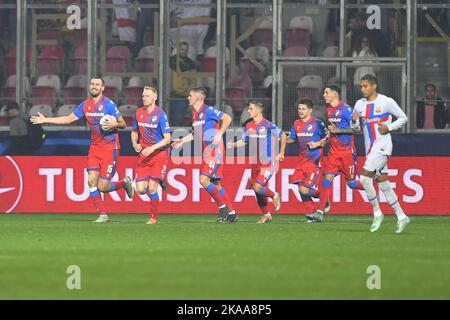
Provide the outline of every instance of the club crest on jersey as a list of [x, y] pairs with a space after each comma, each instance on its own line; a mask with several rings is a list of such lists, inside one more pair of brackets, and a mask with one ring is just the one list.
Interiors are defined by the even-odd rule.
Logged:
[[151, 122], [156, 122], [157, 118], [156, 116], [153, 116], [151, 120], [153, 121]]
[[99, 105], [99, 106], [98, 110], [101, 111], [103, 110], [103, 105]]
[[261, 134], [264, 134], [265, 132], [265, 127], [261, 127], [259, 130], [260, 135]]
[[335, 117], [339, 117], [340, 111], [341, 110], [336, 110], [335, 113]]
[[308, 131], [312, 131], [313, 127], [312, 125], [309, 125], [307, 128]]
[[198, 118], [201, 119], [203, 118], [203, 113], [200, 113]]
[[140, 119], [142, 120], [143, 116], [144, 115], [140, 115]]

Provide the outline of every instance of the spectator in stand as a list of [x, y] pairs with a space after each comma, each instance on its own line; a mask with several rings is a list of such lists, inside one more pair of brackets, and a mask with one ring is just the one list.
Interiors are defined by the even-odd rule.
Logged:
[[182, 126], [185, 113], [188, 108], [188, 104], [187, 97], [190, 90], [196, 86], [197, 80], [194, 74], [196, 71], [196, 66], [193, 60], [188, 57], [189, 48], [189, 44], [183, 41], [178, 44], [176, 54], [170, 57], [169, 64], [171, 71], [171, 98], [173, 98], [170, 105], [171, 122], [173, 126]]
[[416, 124], [417, 128], [422, 129], [444, 129], [448, 121], [448, 113], [445, 105], [441, 98], [436, 94], [436, 88], [434, 84], [429, 83], [425, 85], [425, 93], [423, 101], [417, 101]]
[[[377, 54], [373, 45], [370, 40], [368, 36], [363, 35], [359, 40], [351, 56], [355, 58], [360, 58], [377, 57]], [[356, 69], [354, 76], [354, 93], [359, 92], [359, 84], [362, 77], [367, 74], [376, 75], [373, 67], [363, 66]], [[366, 61], [361, 63], [367, 63]]]
[[21, 113], [19, 104], [13, 101], [8, 103], [6, 108], [9, 118], [10, 116], [9, 126], [10, 130], [9, 134], [10, 144], [9, 148], [4, 152], [4, 155], [25, 155], [29, 154], [28, 135], [28, 131], [27, 120], [23, 117]]

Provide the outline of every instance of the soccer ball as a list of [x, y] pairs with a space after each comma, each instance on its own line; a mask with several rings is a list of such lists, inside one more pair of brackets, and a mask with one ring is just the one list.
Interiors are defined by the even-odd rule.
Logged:
[[117, 121], [115, 117], [111, 115], [107, 114], [106, 114], [100, 119], [100, 123], [99, 123], [102, 130], [107, 131], [112, 131], [110, 130], [106, 130], [104, 127], [107, 121], [108, 122], [117, 123]]

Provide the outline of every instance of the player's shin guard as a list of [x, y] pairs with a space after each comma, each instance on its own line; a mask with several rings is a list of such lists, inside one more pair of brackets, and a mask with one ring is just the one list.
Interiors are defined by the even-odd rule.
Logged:
[[219, 191], [216, 186], [212, 183], [210, 183], [206, 188], [206, 190], [216, 202], [220, 209], [220, 207], [221, 207], [226, 204], [225, 203], [224, 199], [221, 195]]
[[401, 207], [399, 203], [398, 198], [395, 192], [392, 188], [389, 182], [390, 181], [385, 181], [381, 182], [378, 182], [379, 189], [383, 192], [387, 201], [392, 208], [393, 208], [396, 215], [399, 220], [403, 220], [406, 216]]
[[347, 185], [352, 189], [364, 190], [364, 186], [362, 184], [360, 180], [354, 180], [353, 181], [349, 181], [348, 180]]
[[321, 210], [323, 212], [326, 206], [327, 202], [330, 198], [331, 197], [331, 193], [332, 181], [331, 181], [324, 179], [323, 179], [320, 191], [320, 199], [319, 206], [318, 210]]
[[379, 205], [378, 197], [375, 189], [373, 183], [373, 178], [362, 175], [360, 178], [360, 180], [366, 192], [367, 197], [373, 209], [374, 215], [375, 216], [381, 216], [381, 211]]
[[101, 215], [102, 215], [106, 214], [106, 210], [104, 205], [103, 200], [101, 196], [99, 191], [98, 191], [97, 187], [94, 187], [89, 189], [90, 193], [90, 197], [92, 200], [96, 209], [96, 212]]
[[158, 215], [158, 209], [159, 199], [157, 191], [156, 193], [152, 194], [149, 193], [150, 201], [150, 210], [151, 218], [157, 219]]
[[263, 187], [260, 192], [257, 193], [265, 197], [272, 198], [274, 197], [274, 192], [273, 192], [269, 189], [265, 187]]
[[268, 206], [268, 202], [266, 198], [262, 195], [255, 192], [255, 193], [257, 200], [258, 205], [262, 213], [265, 214], [270, 213], [270, 210]]
[[229, 208], [230, 212], [234, 210], [233, 207], [233, 205], [228, 196], [224, 188], [221, 188], [219, 192], [222, 197], [224, 201], [226, 206]]
[[110, 181], [110, 190], [107, 192], [110, 192], [118, 190], [124, 188], [125, 184], [125, 181], [123, 180], [119, 180], [121, 181], [115, 182]]
[[305, 208], [306, 213], [312, 213], [315, 211], [314, 204], [314, 203], [310, 196], [301, 194], [301, 198], [304, 206]]

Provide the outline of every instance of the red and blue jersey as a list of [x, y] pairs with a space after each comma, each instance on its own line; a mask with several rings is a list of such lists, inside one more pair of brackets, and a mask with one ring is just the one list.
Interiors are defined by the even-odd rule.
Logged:
[[211, 144], [212, 140], [219, 130], [219, 121], [223, 118], [223, 113], [212, 106], [208, 106], [204, 104], [199, 110], [198, 112], [193, 108], [192, 115], [192, 124], [194, 132], [194, 137], [202, 137], [202, 144], [203, 148]]
[[[139, 142], [143, 149], [158, 143], [164, 139], [164, 133], [170, 133], [171, 131], [166, 113], [162, 109], [155, 105], [155, 108], [150, 112], [144, 107], [139, 108], [136, 112], [135, 118], [133, 124], [133, 130], [139, 133]], [[168, 146], [164, 146], [163, 148], [159, 149], [158, 153], [162, 151], [168, 152]]]
[[308, 145], [309, 142], [315, 142], [319, 141], [324, 138], [327, 134], [327, 129], [324, 123], [320, 120], [316, 118], [312, 117], [305, 122], [304, 122], [299, 119], [294, 122], [290, 132], [289, 136], [292, 140], [296, 140], [298, 145], [298, 156], [300, 162], [311, 162], [320, 167], [320, 159], [322, 155], [322, 148], [317, 148], [311, 149]]
[[249, 153], [251, 157], [257, 157], [257, 162], [261, 164], [273, 163], [275, 159], [276, 153], [275, 151], [282, 134], [282, 130], [268, 120], [263, 118], [258, 124], [251, 120], [246, 126], [243, 133], [242, 140], [249, 145]]
[[100, 125], [100, 120], [104, 115], [109, 114], [117, 119], [122, 116], [115, 103], [111, 100], [102, 95], [96, 104], [91, 98], [84, 101], [77, 107], [73, 113], [78, 118], [85, 118], [91, 130], [91, 137], [92, 141], [91, 146], [103, 150], [120, 149], [119, 137], [117, 129], [110, 131], [104, 131]]
[[[347, 129], [351, 129], [352, 115], [353, 110], [350, 106], [341, 101], [340, 101], [338, 105], [334, 107], [329, 105], [327, 108], [328, 121], [333, 124], [338, 128]], [[330, 133], [329, 140], [330, 148], [329, 153], [335, 153], [333, 154], [350, 152], [353, 153], [355, 152], [354, 142], [354, 138], [352, 134], [338, 134]]]

